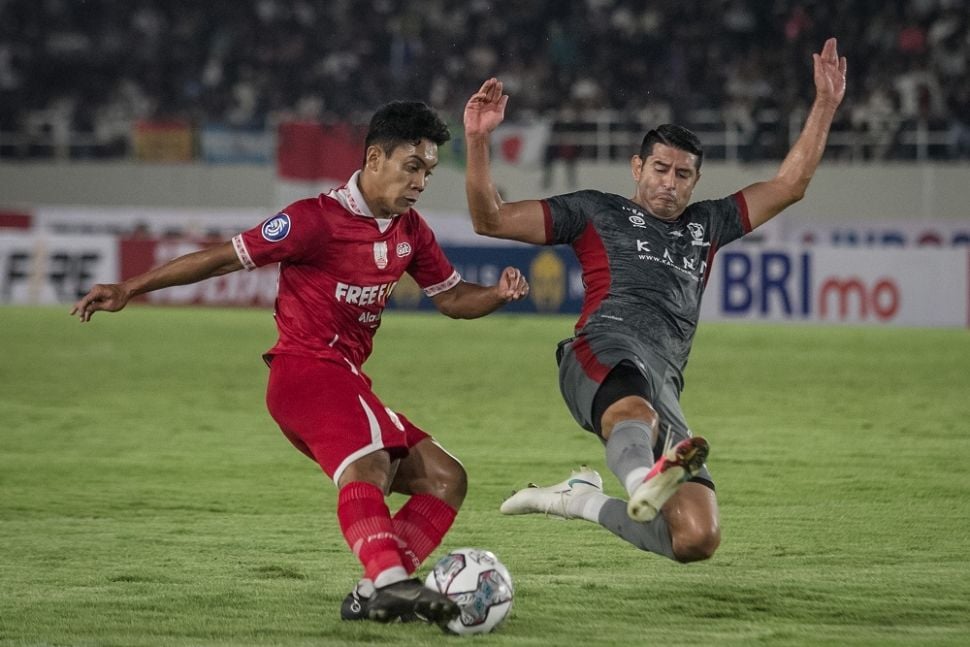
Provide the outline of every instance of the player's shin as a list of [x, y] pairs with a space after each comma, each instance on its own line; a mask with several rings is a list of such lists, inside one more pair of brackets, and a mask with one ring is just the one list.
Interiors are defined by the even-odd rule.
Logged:
[[348, 544], [364, 567], [366, 578], [371, 580], [378, 588], [407, 578], [408, 572], [402, 561], [398, 548], [399, 541], [382, 492], [377, 486], [364, 482], [351, 482], [341, 488], [338, 501], [338, 516], [342, 532]]
[[454, 521], [457, 511], [437, 497], [427, 494], [412, 495], [393, 517], [393, 528], [402, 543], [400, 549], [404, 564], [409, 574], [414, 573], [430, 554], [438, 547]]
[[620, 499], [612, 498], [604, 504], [599, 513], [598, 523], [622, 539], [642, 550], [648, 551], [678, 561], [673, 550], [671, 534], [669, 527], [663, 514], [659, 514], [648, 522], [638, 522], [631, 519], [627, 513], [626, 503]]
[[606, 443], [606, 461], [608, 466], [624, 486], [628, 494], [632, 494], [648, 474], [654, 462], [651, 440], [651, 428], [646, 422], [639, 420], [624, 420], [615, 425]]

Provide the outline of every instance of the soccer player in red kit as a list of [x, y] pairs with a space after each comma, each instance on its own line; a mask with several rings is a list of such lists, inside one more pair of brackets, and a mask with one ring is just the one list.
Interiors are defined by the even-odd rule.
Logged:
[[[264, 357], [270, 368], [266, 406], [290, 442], [320, 465], [339, 488], [337, 512], [344, 538], [364, 567], [364, 576], [341, 606], [342, 619], [422, 619], [443, 625], [458, 614], [458, 607], [444, 595], [425, 587], [412, 574], [442, 541], [464, 499], [468, 480], [461, 464], [421, 429], [380, 402], [363, 370], [388, 297], [405, 271], [411, 275], [440, 312], [454, 318], [476, 318], [526, 296], [530, 287], [518, 269], [507, 267], [494, 287], [464, 282], [438, 245], [429, 226], [413, 208], [438, 162], [438, 146], [450, 139], [447, 127], [426, 104], [417, 102], [391, 102], [375, 113], [368, 129], [362, 168], [343, 186], [315, 198], [298, 201], [262, 223], [224, 243], [179, 258], [119, 284], [95, 285], [71, 310], [85, 323], [96, 310], [120, 311], [133, 296], [171, 286], [191, 283], [235, 271], [279, 262], [280, 272], [275, 317], [280, 338]], [[391, 491], [410, 496], [406, 503], [392, 516], [384, 500]]]

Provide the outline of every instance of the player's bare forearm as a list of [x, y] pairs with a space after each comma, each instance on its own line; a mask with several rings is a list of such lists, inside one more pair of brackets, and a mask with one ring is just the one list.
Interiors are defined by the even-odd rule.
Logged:
[[546, 240], [545, 222], [542, 208], [538, 200], [527, 200], [515, 202], [504, 202], [494, 184], [489, 167], [489, 138], [485, 135], [476, 135], [466, 139], [467, 160], [466, 169], [466, 194], [473, 227], [477, 234], [498, 238], [514, 240], [535, 244], [544, 244]]
[[758, 183], [745, 188], [743, 192], [748, 208], [749, 219], [752, 229], [760, 226], [785, 209], [803, 198], [822, 158], [835, 109], [816, 101], [797, 140], [784, 159], [775, 177], [771, 181]]
[[211, 248], [181, 256], [153, 269], [117, 284], [98, 284], [92, 287], [88, 293], [74, 305], [70, 314], [79, 316], [82, 322], [87, 322], [96, 311], [118, 311], [125, 307], [131, 298], [137, 295], [173, 286], [193, 283], [241, 269], [242, 265], [236, 255], [231, 242], [226, 242]]
[[242, 265], [235, 253], [231, 242], [225, 242], [213, 247], [181, 256], [143, 274], [131, 278], [124, 282], [133, 296], [173, 286], [189, 284], [242, 269]]
[[529, 292], [529, 285], [523, 274], [516, 268], [506, 267], [496, 285], [484, 286], [463, 281], [451, 289], [432, 298], [436, 307], [442, 314], [457, 319], [473, 319], [487, 315], [499, 309], [507, 303], [525, 298]]
[[479, 90], [466, 103], [463, 119], [466, 145], [466, 195], [473, 226], [476, 233], [491, 237], [541, 244], [545, 242], [545, 228], [542, 211], [537, 201], [504, 202], [493, 182], [490, 166], [490, 135], [502, 122], [509, 97], [503, 94], [503, 84], [494, 77], [485, 81]]
[[478, 235], [495, 236], [501, 229], [501, 213], [502, 199], [494, 185], [491, 175], [490, 166], [489, 138], [487, 134], [466, 137], [466, 195], [473, 228]]
[[796, 142], [783, 161], [779, 169], [777, 177], [790, 186], [797, 199], [802, 198], [821, 161], [837, 106], [820, 99], [816, 99]]

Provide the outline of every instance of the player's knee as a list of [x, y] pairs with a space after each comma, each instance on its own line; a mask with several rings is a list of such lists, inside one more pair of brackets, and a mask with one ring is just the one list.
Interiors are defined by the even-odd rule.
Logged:
[[705, 560], [711, 558], [719, 547], [721, 538], [719, 528], [715, 526], [703, 528], [695, 527], [672, 535], [672, 545], [674, 556], [678, 562], [685, 563]]
[[451, 490], [454, 501], [453, 507], [458, 508], [462, 503], [467, 493], [468, 483], [467, 474], [462, 465], [458, 463], [454, 471], [451, 486]]
[[466, 472], [463, 466], [456, 461], [449, 461], [446, 463], [437, 465], [434, 472], [429, 480], [430, 491], [428, 493], [440, 498], [457, 510], [463, 502], [467, 493], [468, 481]]
[[603, 414], [600, 422], [604, 437], [608, 437], [614, 427], [618, 422], [628, 420], [642, 420], [652, 428], [656, 428], [658, 420], [657, 413], [648, 401], [638, 396], [627, 396], [611, 404]]

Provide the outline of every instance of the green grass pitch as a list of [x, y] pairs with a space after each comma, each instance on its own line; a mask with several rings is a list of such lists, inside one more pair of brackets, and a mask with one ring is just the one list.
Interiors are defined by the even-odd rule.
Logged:
[[132, 307], [122, 314], [100, 314], [83, 327], [64, 308], [0, 307], [0, 645], [210, 646], [261, 645], [442, 645], [467, 640], [484, 645], [970, 645], [970, 334], [965, 330], [703, 324], [696, 341], [682, 402], [693, 429], [709, 438], [722, 513], [723, 543], [714, 560], [685, 566], [633, 549], [593, 524], [533, 516], [504, 518], [496, 511], [504, 495], [527, 482], [554, 483], [583, 461], [604, 473], [607, 491], [618, 496], [622, 488], [606, 470], [600, 444], [573, 423], [560, 400], [553, 362], [554, 343], [569, 333], [573, 318], [504, 316], [460, 323], [432, 314], [388, 312], [367, 370], [385, 401], [431, 432], [466, 464], [471, 480], [469, 497], [443, 547], [478, 546], [491, 549], [509, 566], [517, 593], [510, 620], [491, 636], [465, 639], [444, 636], [433, 626], [339, 622], [338, 605], [358, 576], [358, 566], [338, 533], [334, 487], [314, 465], [290, 446], [264, 411], [265, 370], [259, 355], [276, 339], [270, 312], [251, 310]]

